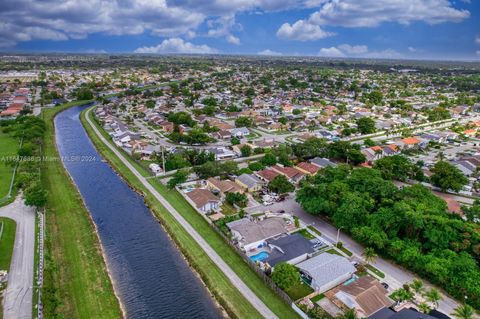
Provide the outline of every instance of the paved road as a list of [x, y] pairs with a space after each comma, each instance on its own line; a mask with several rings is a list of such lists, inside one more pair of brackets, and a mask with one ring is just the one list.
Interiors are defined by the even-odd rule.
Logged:
[[[250, 213], [264, 211], [268, 210], [274, 212], [284, 210], [288, 213], [292, 213], [300, 218], [306, 225], [312, 225], [322, 233], [322, 237], [334, 244], [336, 241], [338, 229], [321, 218], [307, 213], [303, 209], [294, 199], [291, 194], [285, 201], [277, 203], [270, 206], [260, 206], [248, 208], [246, 211]], [[405, 269], [391, 262], [381, 258], [377, 258], [372, 264], [374, 266], [385, 274], [383, 281], [387, 282], [392, 290], [401, 288], [404, 283], [410, 282], [415, 278], [419, 277]], [[354, 254], [353, 257], [356, 260], [362, 260], [362, 254], [365, 248], [345, 234], [340, 232], [339, 237], [339, 241], [343, 242], [344, 246]], [[448, 315], [459, 305], [455, 300], [443, 294], [444, 299], [439, 304], [438, 310]], [[432, 286], [425, 282], [426, 287]]]
[[167, 200], [164, 199], [148, 181], [146, 178], [141, 175], [119, 151], [106, 140], [91, 121], [88, 114], [91, 110], [90, 108], [87, 112], [86, 117], [87, 121], [99, 138], [122, 162], [158, 200], [171, 214], [193, 238], [205, 252], [209, 257], [218, 267], [247, 300], [252, 304], [263, 317], [268, 318], [278, 318], [250, 289], [242, 280], [203, 238], [170, 204]]
[[35, 211], [31, 207], [25, 206], [19, 195], [14, 202], [9, 205], [0, 208], [0, 216], [11, 218], [17, 223], [14, 250], [10, 267], [8, 284], [4, 298], [4, 319], [28, 319], [32, 318], [32, 293], [34, 265], [35, 239]]

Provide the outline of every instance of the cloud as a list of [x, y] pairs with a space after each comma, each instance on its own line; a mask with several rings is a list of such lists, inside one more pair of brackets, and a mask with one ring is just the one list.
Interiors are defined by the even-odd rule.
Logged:
[[477, 56], [480, 56], [480, 50], [477, 50], [476, 53]]
[[477, 35], [475, 38], [474, 42], [479, 45], [480, 45], [480, 35]]
[[323, 30], [317, 25], [312, 24], [307, 21], [299, 20], [292, 25], [288, 23], [284, 23], [278, 30], [276, 34], [279, 38], [283, 39], [303, 41], [309, 41], [322, 39], [333, 35], [333, 33], [327, 32]]
[[270, 56], [281, 56], [282, 54], [282, 53], [268, 49], [266, 49], [261, 51], [260, 50], [257, 54], [259, 55]]
[[398, 1], [396, 0], [365, 0], [361, 1], [351, 0], [329, 0], [316, 12], [311, 15], [309, 19], [310, 22], [318, 25], [325, 25], [349, 27], [374, 27], [386, 22], [395, 22], [406, 25], [412, 22], [419, 21], [425, 22], [429, 24], [436, 24], [446, 22], [460, 22], [471, 16], [468, 10], [453, 8], [448, 0], [431, 0], [427, 1], [409, 0]]
[[402, 54], [392, 49], [387, 49], [379, 51], [369, 51], [368, 46], [364, 45], [355, 45], [343, 44], [336, 47], [321, 48], [318, 54], [319, 56], [328, 57], [341, 57], [364, 58], [387, 59], [392, 59], [401, 58], [404, 56]]
[[[432, 25], [447, 22], [460, 22], [470, 17], [470, 11], [463, 9], [457, 9], [453, 7], [449, 0], [430, 0], [426, 1], [410, 0], [405, 0], [401, 1], [395, 0], [306, 0], [304, 5], [308, 7], [315, 7], [320, 8], [305, 19], [298, 20], [292, 25], [285, 23], [278, 29], [277, 34], [281, 38], [306, 41], [309, 40], [317, 40], [332, 35], [322, 29], [327, 26], [354, 27], [375, 27], [387, 22], [392, 22], [407, 25], [413, 22], [424, 22]], [[311, 30], [316, 34], [310, 37], [306, 32]]]
[[177, 53], [182, 54], [210, 54], [217, 53], [218, 51], [206, 45], [197, 45], [187, 42], [180, 38], [172, 38], [162, 41], [158, 46], [144, 47], [137, 48], [134, 53], [151, 54], [173, 54]]
[[362, 54], [368, 52], [368, 47], [365, 45], [356, 45], [352, 46], [347, 44], [342, 44], [337, 47], [347, 54], [355, 55], [360, 54]]
[[332, 47], [328, 48], [321, 48], [318, 54], [319, 56], [328, 57], [346, 57], [346, 55], [339, 49], [335, 47]]
[[0, 5], [0, 46], [11, 46], [21, 41], [42, 40], [52, 40], [57, 41], [84, 38], [93, 33], [102, 33], [110, 35], [134, 35], [141, 34], [147, 31], [159, 36], [174, 36], [186, 33], [198, 27], [205, 19], [204, 15], [196, 12], [190, 8], [170, 7], [165, 0], [150, 1], [142, 0], [109, 1], [97, 0], [72, 1], [50, 0], [40, 1], [30, 0], [1, 0]]
[[223, 37], [230, 43], [236, 45], [240, 45], [240, 39], [232, 34], [233, 31], [240, 31], [243, 29], [242, 24], [236, 23], [234, 14], [229, 16], [224, 16], [219, 18], [215, 20], [208, 20], [207, 25], [209, 28], [207, 35], [209, 37], [215, 37], [213, 38]]
[[409, 46], [408, 49], [408, 51], [413, 53], [417, 52], [417, 49], [413, 47]]

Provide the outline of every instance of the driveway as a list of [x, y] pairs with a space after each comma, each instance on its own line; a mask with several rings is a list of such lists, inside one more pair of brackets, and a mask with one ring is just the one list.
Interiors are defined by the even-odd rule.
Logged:
[[0, 216], [13, 219], [16, 223], [16, 232], [14, 248], [12, 259], [8, 276], [8, 283], [4, 298], [4, 319], [28, 319], [32, 318], [32, 293], [34, 265], [35, 239], [35, 210], [25, 205], [21, 196], [18, 196], [12, 204], [0, 208]]

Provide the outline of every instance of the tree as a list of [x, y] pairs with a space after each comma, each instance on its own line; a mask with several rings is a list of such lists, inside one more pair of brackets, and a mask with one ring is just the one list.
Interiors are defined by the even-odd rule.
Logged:
[[89, 100], [93, 99], [93, 94], [89, 89], [85, 88], [82, 88], [77, 91], [76, 96], [78, 100]]
[[358, 319], [358, 317], [354, 309], [348, 309], [346, 312], [341, 315], [337, 316], [336, 319]]
[[431, 180], [432, 184], [442, 189], [442, 191], [452, 190], [456, 192], [460, 191], [468, 182], [467, 178], [458, 168], [447, 162], [443, 161], [438, 161], [431, 170], [433, 174], [432, 173]]
[[150, 109], [154, 108], [155, 106], [155, 101], [151, 100], [147, 100], [145, 104], [146, 107]]
[[278, 287], [282, 289], [282, 290], [286, 290], [298, 282], [300, 279], [299, 273], [296, 267], [290, 264], [282, 262], [276, 265], [272, 274], [272, 279]]
[[301, 110], [299, 109], [293, 109], [292, 112], [293, 115], [297, 115], [301, 114]]
[[367, 247], [362, 254], [362, 255], [365, 260], [367, 264], [369, 264], [375, 261], [375, 260], [378, 256], [373, 248], [369, 247]]
[[294, 185], [289, 182], [286, 177], [282, 175], [277, 175], [268, 185], [268, 189], [271, 191], [279, 194], [283, 194], [291, 192], [295, 189]]
[[276, 164], [277, 162], [276, 156], [273, 153], [269, 152], [268, 153], [267, 152], [261, 160], [260, 160], [262, 164], [263, 164], [266, 166], [272, 166]]
[[417, 294], [422, 294], [424, 290], [424, 286], [422, 281], [418, 279], [414, 279], [410, 285], [410, 286], [414, 291]]
[[391, 156], [384, 157], [376, 161], [373, 168], [380, 170], [384, 179], [394, 179], [404, 181], [408, 178], [413, 177], [415, 171], [414, 166], [405, 156], [401, 155], [395, 155]]
[[243, 208], [247, 206], [248, 200], [246, 195], [241, 193], [234, 193], [231, 192], [227, 193], [225, 198], [228, 203], [232, 205], [236, 205]]
[[235, 126], [238, 127], [252, 127], [253, 125], [253, 119], [249, 117], [243, 116], [239, 116], [235, 121]]
[[427, 303], [423, 302], [421, 302], [418, 306], [420, 311], [423, 313], [427, 314], [430, 313], [431, 309], [429, 305]]
[[435, 288], [431, 288], [430, 290], [425, 293], [425, 296], [426, 300], [432, 303], [434, 309], [437, 308], [438, 308], [439, 302], [439, 301], [443, 299], [439, 291]]
[[375, 125], [375, 121], [371, 118], [367, 117], [363, 117], [359, 119], [356, 122], [358, 130], [361, 134], [370, 134], [375, 132], [376, 130]]
[[469, 207], [470, 206], [462, 206], [462, 211], [464, 212], [465, 216], [467, 219], [469, 221], [477, 223], [480, 221], [480, 201], [479, 199], [475, 199], [473, 205]]
[[467, 304], [462, 304], [456, 308], [452, 314], [455, 318], [460, 319], [472, 319], [474, 316], [474, 308]]
[[392, 299], [398, 302], [408, 301], [413, 299], [414, 298], [414, 294], [411, 292], [403, 288], [400, 288], [392, 293], [391, 296]]
[[172, 177], [167, 183], [167, 187], [170, 189], [176, 188], [175, 187], [176, 185], [181, 184], [186, 182], [189, 174], [187, 170], [178, 170]]
[[326, 156], [327, 144], [327, 140], [314, 137], [310, 137], [305, 142], [296, 144], [293, 145], [293, 154], [302, 160], [310, 159], [319, 156]]
[[250, 156], [252, 152], [252, 148], [248, 145], [244, 144], [246, 145], [243, 145], [240, 149], [242, 156], [243, 157], [248, 157]]
[[25, 192], [25, 204], [29, 206], [43, 207], [47, 202], [47, 194], [40, 184], [36, 183], [27, 188]]

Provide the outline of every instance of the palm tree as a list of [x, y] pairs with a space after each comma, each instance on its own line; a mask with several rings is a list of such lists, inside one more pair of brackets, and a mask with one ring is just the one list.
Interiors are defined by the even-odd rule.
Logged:
[[424, 296], [426, 297], [427, 301], [431, 302], [434, 307], [435, 308], [433, 309], [438, 308], [439, 302], [441, 299], [442, 301], [442, 297], [440, 293], [437, 289], [433, 288], [426, 292]]
[[373, 248], [369, 247], [365, 249], [362, 255], [363, 255], [364, 258], [366, 263], [369, 264], [375, 261], [375, 260], [378, 256]]
[[358, 319], [358, 317], [354, 309], [348, 309], [345, 313], [335, 318], [337, 319]]
[[471, 306], [467, 304], [464, 304], [456, 308], [452, 314], [455, 318], [460, 319], [472, 319], [474, 314], [474, 310]]
[[427, 303], [423, 302], [421, 303], [420, 303], [418, 307], [421, 312], [427, 314], [431, 311], [430, 307]]
[[423, 283], [422, 281], [418, 279], [414, 279], [412, 283], [411, 282], [410, 287], [414, 290], [416, 294], [421, 294], [424, 290]]

